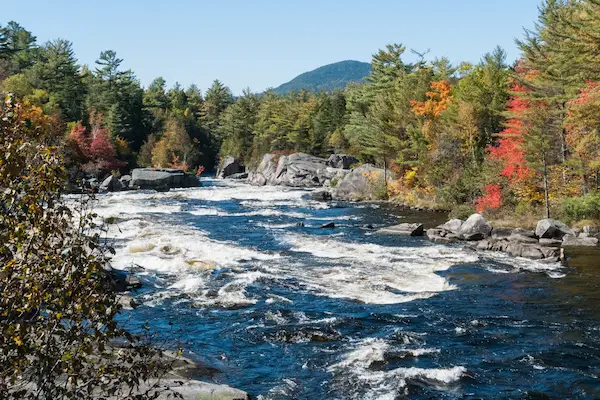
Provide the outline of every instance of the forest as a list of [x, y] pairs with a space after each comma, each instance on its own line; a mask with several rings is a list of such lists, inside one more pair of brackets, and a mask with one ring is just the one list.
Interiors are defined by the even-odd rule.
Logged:
[[79, 65], [70, 41], [60, 39], [39, 45], [33, 33], [13, 21], [0, 26], [0, 91], [49, 118], [59, 127], [55, 142], [63, 151], [70, 180], [87, 175], [119, 174], [136, 166], [175, 167], [195, 172], [202, 166], [211, 171], [223, 156], [239, 157], [249, 167], [256, 166], [265, 153], [289, 154], [297, 151], [323, 156], [334, 153], [349, 153], [364, 161], [389, 169], [395, 177], [381, 196], [403, 204], [449, 210], [461, 217], [475, 210], [496, 219], [510, 215], [519, 220], [550, 215], [572, 222], [600, 218], [599, 169], [600, 75], [600, 0], [546, 0], [541, 6], [536, 27], [517, 40], [522, 56], [513, 63], [502, 48], [492, 49], [475, 64], [452, 65], [447, 58], [432, 58], [399, 44], [390, 44], [373, 54], [371, 72], [366, 81], [338, 91], [313, 93], [303, 91], [280, 95], [270, 90], [255, 94], [249, 89], [235, 97], [227, 86], [217, 79], [204, 94], [195, 85], [185, 88], [176, 83], [168, 89], [165, 79], [158, 77], [147, 87], [142, 86], [133, 71], [121, 68], [122, 61], [113, 50], [102, 51], [94, 66]]

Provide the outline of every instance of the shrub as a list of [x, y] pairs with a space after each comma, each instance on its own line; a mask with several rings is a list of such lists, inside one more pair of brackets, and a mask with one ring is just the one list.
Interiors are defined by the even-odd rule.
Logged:
[[[86, 211], [88, 202], [83, 198], [80, 207], [67, 207], [61, 197], [65, 181], [62, 158], [57, 148], [49, 144], [58, 136], [53, 120], [43, 114], [39, 108], [12, 103], [9, 98], [1, 107], [0, 114], [0, 291], [0, 399], [91, 399], [98, 398], [149, 399], [157, 392], [152, 386], [149, 392], [135, 394], [141, 382], [160, 377], [165, 370], [155, 361], [160, 353], [116, 325], [115, 318], [121, 308], [112, 283], [104, 270], [111, 249], [101, 244], [99, 227], [94, 224], [95, 216]], [[109, 345], [118, 340], [129, 348], [118, 352]]]
[[465, 220], [470, 216], [476, 212], [476, 211], [472, 205], [468, 204], [461, 204], [456, 207], [450, 212], [449, 217], [451, 218], [455, 218]]
[[569, 222], [587, 219], [600, 220], [600, 193], [593, 193], [585, 196], [573, 198], [567, 198], [561, 201], [560, 212], [562, 218]]

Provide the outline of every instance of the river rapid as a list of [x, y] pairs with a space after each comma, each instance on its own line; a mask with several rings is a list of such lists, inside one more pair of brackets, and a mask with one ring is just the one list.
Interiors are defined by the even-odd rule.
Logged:
[[[234, 386], [262, 399], [600, 399], [600, 257], [596, 251], [576, 254], [568, 267], [430, 243], [422, 238], [379, 235], [367, 228], [417, 221], [432, 227], [444, 221], [445, 215], [407, 212], [385, 204], [318, 203], [308, 199], [309, 190], [278, 187], [254, 187], [238, 182], [203, 179], [203, 187], [166, 192], [138, 191], [99, 195], [95, 212], [116, 222], [107, 233], [116, 250], [112, 263], [117, 269], [136, 269], [144, 287], [133, 294], [140, 307], [123, 312], [121, 323], [138, 332], [148, 320], [155, 343], [182, 347], [207, 367], [197, 377]], [[318, 229], [327, 222], [335, 222], [335, 229]]]

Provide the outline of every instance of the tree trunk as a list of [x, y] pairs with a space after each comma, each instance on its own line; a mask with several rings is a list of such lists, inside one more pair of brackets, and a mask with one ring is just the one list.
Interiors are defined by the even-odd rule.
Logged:
[[544, 189], [545, 211], [545, 216], [546, 218], [550, 218], [549, 196], [548, 191], [549, 193], [548, 186], [548, 179], [547, 162], [546, 157], [544, 154], [543, 161], [543, 181]]

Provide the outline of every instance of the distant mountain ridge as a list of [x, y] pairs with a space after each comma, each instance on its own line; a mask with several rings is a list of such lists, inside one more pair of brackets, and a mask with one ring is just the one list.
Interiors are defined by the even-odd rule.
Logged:
[[353, 60], [347, 60], [323, 66], [311, 71], [299, 75], [290, 81], [272, 90], [279, 94], [285, 94], [291, 91], [298, 91], [305, 89], [312, 92], [323, 91], [332, 91], [336, 89], [344, 89], [349, 83], [362, 81], [369, 75], [372, 64]]

